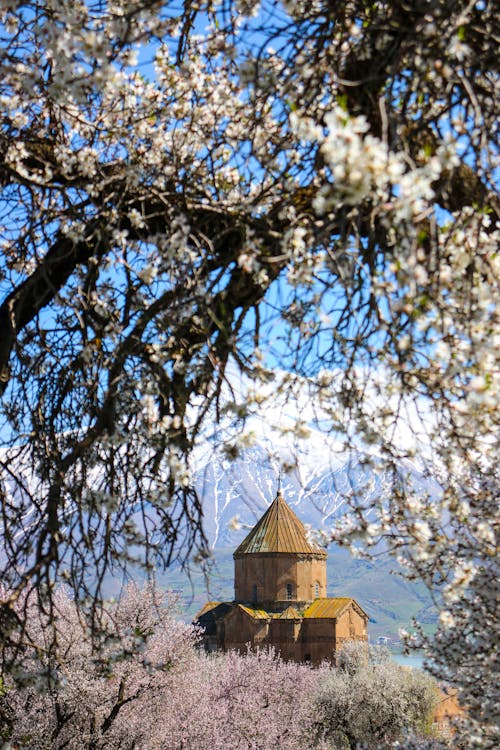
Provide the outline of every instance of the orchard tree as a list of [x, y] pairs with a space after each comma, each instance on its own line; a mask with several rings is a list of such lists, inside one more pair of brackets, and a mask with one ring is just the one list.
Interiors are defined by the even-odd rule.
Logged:
[[161, 697], [165, 702], [179, 672], [193, 676], [195, 671], [197, 634], [194, 628], [176, 619], [175, 604], [149, 585], [141, 589], [130, 585], [120, 600], [109, 609], [106, 616], [108, 634], [114, 634], [97, 653], [93, 647], [92, 632], [82, 620], [74, 603], [64, 591], [56, 592], [58, 642], [54, 641], [54, 624], [38, 607], [35, 599], [29, 607], [29, 619], [24, 648], [15, 682], [9, 675], [6, 679], [5, 689], [0, 699], [1, 737], [16, 746], [40, 750], [72, 749], [99, 750], [124, 750], [141, 747], [150, 748], [149, 706]]
[[[0, 0], [2, 122], [0, 129], [1, 238], [0, 313], [2, 576], [9, 592], [3, 604], [2, 631], [7, 641], [26, 623], [14, 600], [33, 591], [50, 615], [55, 584], [63, 579], [97, 622], [105, 574], [141, 561], [148, 569], [206, 551], [201, 506], [193, 485], [190, 458], [204, 436], [203, 425], [233, 418], [237, 427], [271, 400], [308, 389], [320, 426], [393, 480], [387, 496], [365, 504], [352, 492], [353, 514], [331, 536], [347, 543], [358, 537], [375, 545], [381, 537], [413, 578], [423, 579], [434, 593], [442, 614], [436, 637], [423, 640], [436, 669], [458, 684], [470, 715], [493, 744], [494, 591], [498, 463], [495, 458], [498, 320], [498, 201], [495, 179], [498, 67], [497, 21], [494, 2], [455, 0], [429, 2], [217, 1], [169, 3], [152, 0], [49, 0], [44, 3]], [[426, 493], [411, 484], [416, 471], [437, 483], [440, 491]], [[220, 438], [228, 457], [237, 454], [245, 434]], [[298, 419], [295, 432], [304, 436], [308, 424]], [[240, 373], [251, 386], [238, 387]]]
[[[274, 651], [207, 654], [197, 647], [197, 630], [175, 619], [175, 601], [163, 598], [150, 584], [142, 589], [130, 585], [121, 599], [107, 610], [108, 628], [114, 635], [97, 654], [92, 648], [92, 633], [66, 592], [57, 592], [59, 642], [57, 651], [50, 649], [53, 642], [53, 623], [42, 615], [34, 599], [28, 626], [29, 645], [25, 646], [17, 681], [7, 676], [0, 698], [0, 736], [13, 747], [47, 750], [220, 750], [230, 747], [235, 750], [318, 750], [362, 743], [368, 748], [388, 748], [403, 735], [411, 737], [412, 748], [427, 747], [423, 732], [437, 696], [435, 680], [418, 670], [407, 670], [377, 654], [377, 664], [368, 664], [366, 644], [344, 649], [338, 669], [325, 665], [314, 670], [308, 665], [282, 661]], [[428, 750], [440, 750], [437, 742]]]
[[189, 671], [179, 672], [171, 694], [160, 696], [150, 706], [155, 728], [146, 747], [161, 750], [165, 748], [211, 748], [223, 750], [229, 746], [235, 750], [273, 750], [278, 747], [284, 750], [302, 750], [313, 745], [313, 707], [312, 694], [319, 675], [309, 665], [283, 662], [275, 652], [263, 650], [256, 653], [240, 654], [234, 651], [222, 654], [201, 655]]
[[50, 650], [53, 639], [52, 623], [41, 615], [34, 601], [28, 627], [29, 646], [25, 649], [22, 660], [22, 671], [15, 683], [10, 676], [0, 697], [1, 737], [13, 745], [38, 750], [169, 750], [204, 748], [245, 750], [250, 748], [300, 750], [310, 741], [312, 722], [312, 688], [319, 675], [308, 666], [282, 662], [273, 652], [209, 655], [196, 648], [197, 634], [195, 629], [175, 619], [175, 602], [165, 601], [151, 585], [141, 589], [131, 585], [120, 601], [108, 609], [108, 629], [116, 637], [97, 653], [93, 652], [91, 632], [79, 616], [77, 608], [65, 592], [57, 593], [59, 639], [57, 652]]
[[30, 645], [24, 650], [22, 679], [7, 678], [0, 698], [1, 736], [7, 743], [36, 750], [196, 750], [233, 748], [237, 750], [321, 750], [346, 747], [389, 748], [404, 737], [414, 750], [439, 750], [445, 746], [427, 742], [430, 721], [438, 690], [433, 679], [419, 670], [404, 669], [375, 651], [376, 663], [368, 663], [366, 644], [344, 649], [338, 668], [325, 665], [313, 670], [309, 665], [283, 662], [276, 653], [267, 650], [208, 654], [196, 647], [197, 631], [175, 619], [175, 601], [165, 601], [151, 585], [141, 589], [130, 585], [121, 600], [107, 610], [115, 637], [98, 654], [92, 651], [91, 631], [79, 616], [74, 602], [64, 592], [58, 592], [59, 646], [57, 653], [49, 649], [53, 636], [52, 622], [42, 616], [34, 600], [28, 628]]
[[422, 737], [430, 733], [433, 713], [438, 698], [437, 685], [433, 679], [420, 670], [408, 669], [396, 664], [387, 652], [372, 648], [370, 654], [366, 645], [353, 642], [340, 652], [338, 669], [328, 670], [321, 678], [315, 694], [314, 713], [318, 737], [327, 741], [329, 747], [338, 749], [362, 747], [390, 747], [404, 736]]

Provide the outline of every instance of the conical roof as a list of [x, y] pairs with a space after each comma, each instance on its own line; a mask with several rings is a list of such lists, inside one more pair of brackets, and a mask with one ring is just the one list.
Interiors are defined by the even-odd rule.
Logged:
[[305, 527], [285, 501], [280, 489], [275, 499], [255, 526], [235, 551], [234, 556], [238, 556], [242, 554], [263, 553], [287, 553], [326, 554], [321, 548], [308, 541]]

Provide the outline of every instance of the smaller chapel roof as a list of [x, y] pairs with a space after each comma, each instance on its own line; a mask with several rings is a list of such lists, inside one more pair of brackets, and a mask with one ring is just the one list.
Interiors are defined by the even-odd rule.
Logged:
[[266, 611], [262, 609], [258, 608], [250, 607], [240, 603], [236, 605], [236, 606], [250, 616], [255, 619], [270, 619], [270, 614]]
[[356, 601], [350, 597], [336, 597], [332, 598], [317, 598], [304, 612], [304, 618], [311, 619], [323, 618], [334, 619], [338, 618], [342, 613], [346, 609], [351, 605], [358, 609], [363, 616], [369, 617]]
[[228, 612], [232, 609], [232, 604], [227, 602], [221, 602], [214, 601], [210, 602], [207, 602], [194, 618], [193, 622], [202, 626], [205, 634], [213, 636], [216, 635], [217, 627], [217, 622], [223, 619]]
[[200, 611], [196, 614], [195, 619], [197, 619], [211, 611], [216, 608], [220, 606], [222, 603], [217, 601], [210, 601], [206, 603], [205, 604]]
[[368, 615], [352, 597], [336, 597], [332, 598], [318, 598], [301, 613], [293, 605], [289, 605], [283, 612], [272, 612], [259, 608], [235, 602], [208, 602], [196, 616], [194, 620], [204, 627], [208, 635], [215, 631], [215, 623], [230, 613], [240, 610], [254, 620], [293, 619], [297, 620], [306, 619], [337, 619], [351, 606], [357, 610], [359, 614], [368, 619]]
[[264, 514], [235, 551], [234, 557], [244, 554], [265, 553], [298, 553], [327, 555], [323, 549], [308, 540], [305, 527], [286, 502], [281, 491], [278, 490], [277, 496]]
[[279, 615], [279, 619], [302, 619], [300, 614], [296, 608], [290, 605]]

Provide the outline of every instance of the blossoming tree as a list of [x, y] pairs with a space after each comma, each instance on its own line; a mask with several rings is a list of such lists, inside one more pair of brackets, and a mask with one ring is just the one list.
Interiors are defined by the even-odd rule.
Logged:
[[370, 747], [389, 746], [404, 735], [408, 738], [413, 734], [421, 739], [429, 730], [438, 695], [437, 687], [434, 681], [422, 671], [402, 668], [391, 659], [389, 652], [373, 648], [369, 658], [365, 644], [351, 642], [341, 652], [337, 669], [325, 672], [315, 689], [314, 700], [315, 727], [318, 735], [331, 742], [331, 747], [348, 747], [354, 749], [360, 745]]
[[[92, 636], [66, 593], [58, 592], [59, 633], [63, 651], [49, 653], [46, 645], [52, 641], [52, 625], [34, 606], [29, 626], [30, 647], [25, 649], [22, 660], [23, 674], [16, 684], [9, 677], [0, 693], [0, 738], [12, 745], [42, 750], [175, 750], [216, 749], [300, 750], [338, 746], [329, 742], [331, 737], [348, 733], [353, 743], [363, 741], [376, 748], [390, 747], [393, 740], [408, 732], [418, 742], [425, 735], [418, 729], [431, 715], [436, 689], [433, 679], [421, 672], [413, 673], [389, 661], [375, 668], [367, 664], [365, 643], [360, 664], [348, 654], [340, 671], [326, 665], [316, 670], [305, 664], [285, 663], [274, 652], [207, 654], [196, 648], [197, 630], [176, 620], [172, 601], [166, 603], [153, 587], [129, 587], [120, 602], [109, 609], [115, 639], [97, 654], [92, 652]], [[368, 699], [370, 711], [362, 710]], [[382, 696], [376, 685], [383, 685]], [[437, 743], [432, 750], [443, 747]]]
[[57, 591], [58, 640], [56, 645], [52, 620], [33, 603], [29, 606], [28, 643], [19, 661], [22, 671], [17, 673], [17, 683], [7, 678], [0, 700], [0, 737], [16, 746], [39, 748], [85, 748], [89, 750], [144, 747], [139, 743], [151, 735], [149, 708], [160, 698], [165, 699], [180, 672], [193, 674], [193, 664], [196, 660], [196, 633], [192, 627], [175, 619], [175, 601], [169, 601], [151, 586], [143, 587], [129, 586], [118, 604], [113, 605], [107, 614], [108, 632], [113, 635], [97, 653], [93, 648], [91, 633], [82, 620], [74, 603], [65, 591]]
[[[306, 382], [323, 426], [394, 477], [390, 494], [367, 507], [357, 497], [352, 515], [333, 535], [346, 541], [360, 535], [375, 545], [381, 537], [414, 577], [422, 578], [440, 598], [441, 617], [437, 636], [427, 644], [437, 669], [460, 685], [471, 714], [487, 728], [493, 711], [494, 529], [498, 466], [494, 454], [498, 385], [494, 345], [498, 338], [498, 199], [495, 193], [497, 49], [492, 1], [435, 0], [434, 4], [356, 0], [348, 3], [225, 0], [178, 4], [147, 0], [49, 0], [45, 3], [0, 1], [2, 123], [0, 128], [1, 242], [0, 352], [2, 464], [1, 486], [2, 574], [10, 592], [3, 609], [6, 635], [23, 624], [11, 605], [22, 590], [31, 588], [50, 609], [54, 584], [64, 579], [82, 601], [91, 593], [96, 616], [105, 572], [139, 561], [150, 567], [205, 548], [200, 503], [191, 483], [189, 459], [204, 423], [232, 413], [237, 421], [264, 407], [272, 389], [255, 387], [242, 395], [232, 391], [235, 371], [268, 384], [277, 361], [285, 372], [274, 386], [285, 394]], [[440, 485], [438, 496], [412, 488], [410, 462]]]

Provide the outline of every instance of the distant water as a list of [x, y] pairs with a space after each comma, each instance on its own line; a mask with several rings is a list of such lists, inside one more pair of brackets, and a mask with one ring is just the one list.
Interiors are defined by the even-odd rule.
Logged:
[[392, 659], [397, 663], [403, 666], [422, 669], [423, 667], [423, 656], [418, 654], [413, 654], [409, 655], [398, 653], [391, 653]]

